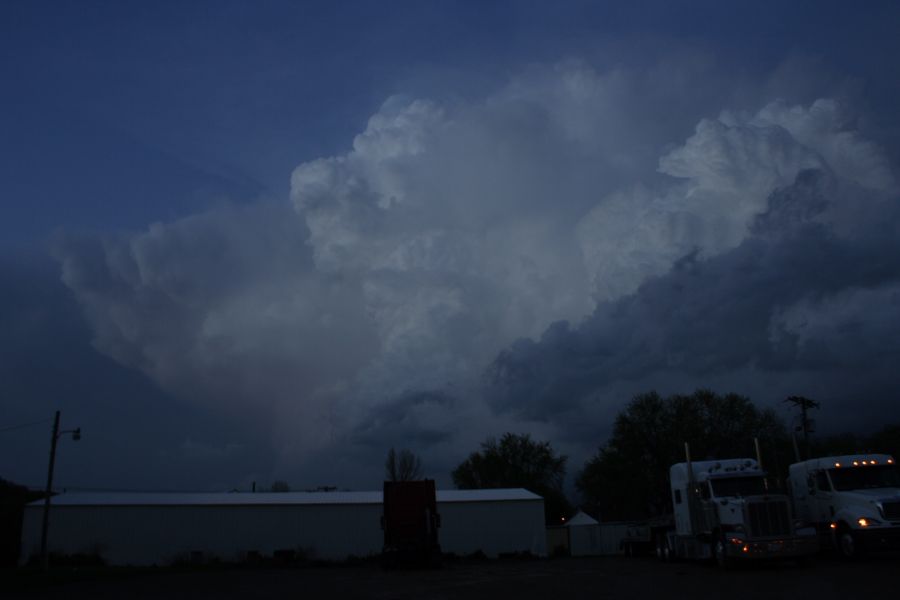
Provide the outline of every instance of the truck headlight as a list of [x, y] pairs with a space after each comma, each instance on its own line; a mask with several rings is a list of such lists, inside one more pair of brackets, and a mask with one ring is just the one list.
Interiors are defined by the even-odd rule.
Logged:
[[870, 518], [861, 517], [857, 519], [858, 526], [865, 528], [874, 525], [879, 525], [881, 522], [878, 520]]

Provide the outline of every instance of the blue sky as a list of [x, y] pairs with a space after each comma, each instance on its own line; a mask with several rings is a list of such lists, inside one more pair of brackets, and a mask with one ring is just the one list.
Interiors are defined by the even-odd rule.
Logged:
[[[791, 55], [817, 60], [839, 75], [859, 79], [872, 103], [888, 102], [896, 96], [898, 42], [892, 32], [896, 10], [891, 2], [869, 3], [860, 11], [840, 2], [694, 2], [564, 3], [554, 10], [539, 2], [186, 2], [9, 2], [3, 8], [4, 149], [3, 177], [13, 185], [3, 209], [3, 237], [27, 242], [57, 227], [139, 228], [151, 220], [171, 220], [224, 197], [240, 201], [261, 194], [285, 197], [290, 169], [301, 161], [342, 151], [373, 111], [391, 94], [477, 94], [522, 65], [577, 56], [608, 64], [648, 61], [675, 45], [708, 51], [750, 73], [770, 71]], [[142, 178], [141, 187], [128, 184]]]
[[[278, 478], [304, 485], [376, 486], [384, 448], [407, 445], [423, 454], [439, 479], [486, 435], [521, 429], [555, 441], [577, 460], [601, 443], [616, 409], [636, 390], [684, 391], [700, 384], [774, 403], [778, 393], [834, 394], [828, 401], [856, 414], [874, 414], [899, 385], [885, 360], [896, 352], [895, 265], [862, 277], [859, 266], [890, 250], [897, 195], [892, 183], [900, 157], [900, 66], [896, 3], [789, 2], [38, 2], [8, 1], [0, 9], [0, 181], [0, 284], [2, 290], [0, 426], [39, 419], [57, 407], [86, 427], [85, 439], [61, 463], [62, 482], [87, 487], [231, 487]], [[695, 256], [698, 280], [715, 277], [724, 310], [705, 348], [687, 343], [683, 324], [643, 310], [642, 290], [681, 284], [676, 266]], [[44, 465], [40, 428], [1, 436], [0, 476], [36, 484]], [[785, 196], [805, 202], [812, 224], [839, 238], [832, 245], [808, 232], [773, 225]], [[768, 294], [752, 295], [731, 264], [765, 243]], [[804, 248], [817, 248], [845, 277], [799, 279], [785, 264], [805, 264]], [[501, 390], [481, 387], [482, 374], [500, 365], [534, 364], [541, 381], [503, 381]], [[733, 351], [727, 336], [749, 321], [766, 333]], [[335, 461], [332, 473], [317, 468], [323, 455]], [[734, 163], [710, 173], [720, 153]], [[293, 432], [281, 425], [293, 419], [307, 423]], [[736, 302], [750, 293], [760, 304]]]

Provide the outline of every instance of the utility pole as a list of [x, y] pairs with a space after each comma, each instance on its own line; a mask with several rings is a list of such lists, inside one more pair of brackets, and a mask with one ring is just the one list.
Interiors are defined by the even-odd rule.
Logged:
[[60, 411], [56, 411], [54, 421], [51, 438], [51, 444], [46, 488], [45, 494], [42, 526], [41, 545], [41, 552], [42, 568], [46, 571], [49, 566], [49, 556], [47, 550], [47, 541], [50, 505], [52, 490], [52, 484], [55, 461], [56, 448], [59, 434]]
[[809, 409], [819, 409], [819, 403], [801, 396], [792, 396], [785, 399], [785, 402], [789, 402], [800, 408], [801, 414], [801, 424], [796, 430], [802, 431], [804, 436], [804, 445], [806, 453], [806, 459], [810, 458], [810, 447], [809, 434], [813, 431], [811, 420], [806, 416]]
[[49, 460], [47, 481], [45, 493], [41, 540], [41, 558], [43, 571], [47, 571], [49, 567], [49, 555], [47, 547], [50, 504], [51, 504], [52, 487], [57, 441], [62, 434], [71, 433], [74, 441], [78, 441], [81, 436], [81, 432], [80, 428], [64, 431], [59, 431], [60, 417], [60, 411], [56, 411], [54, 421], [51, 439], [50, 455]]

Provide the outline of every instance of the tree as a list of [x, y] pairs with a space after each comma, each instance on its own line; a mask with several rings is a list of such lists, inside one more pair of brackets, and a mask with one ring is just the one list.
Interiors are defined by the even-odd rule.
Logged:
[[272, 483], [270, 490], [272, 492], [290, 492], [291, 488], [287, 482], [281, 480], [277, 480]]
[[[17, 565], [21, 550], [21, 535], [24, 507], [30, 502], [43, 498], [44, 491], [33, 491], [28, 488], [0, 478], [0, 569], [12, 568]], [[0, 585], [0, 590], [5, 589]]]
[[846, 433], [831, 435], [815, 440], [812, 444], [813, 456], [831, 456], [845, 454], [863, 454], [870, 453], [889, 454], [896, 457], [900, 456], [900, 424], [890, 424], [871, 434], [861, 434]]
[[409, 481], [421, 479], [422, 475], [421, 461], [414, 453], [406, 449], [401, 449], [398, 454], [393, 447], [389, 451], [385, 463], [385, 478], [389, 481]]
[[899, 457], [900, 453], [900, 424], [885, 425], [881, 430], [866, 436], [864, 443], [864, 449], [873, 453], [884, 453]]
[[605, 519], [630, 519], [663, 514], [672, 508], [668, 484], [668, 471], [671, 464], [684, 461], [684, 442], [689, 443], [693, 460], [755, 457], [754, 437], [759, 438], [763, 454], [764, 467], [777, 475], [783, 473], [791, 459], [789, 439], [784, 425], [772, 409], [758, 410], [748, 398], [735, 394], [719, 395], [707, 390], [699, 390], [690, 395], [674, 395], [664, 399], [655, 392], [638, 395], [617, 415], [611, 437], [586, 464], [576, 480], [576, 487], [590, 506], [597, 508]]
[[562, 489], [565, 476], [567, 457], [556, 453], [548, 442], [535, 442], [528, 434], [520, 435], [505, 433], [499, 442], [492, 437], [481, 444], [481, 450], [473, 453], [451, 473], [454, 483], [458, 489], [501, 488], [520, 487], [544, 497], [545, 517], [548, 524], [557, 524], [568, 515], [570, 508]]

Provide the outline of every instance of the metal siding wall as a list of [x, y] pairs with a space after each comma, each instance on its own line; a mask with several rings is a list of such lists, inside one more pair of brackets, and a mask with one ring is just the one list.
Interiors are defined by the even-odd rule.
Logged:
[[502, 553], [513, 553], [528, 552], [540, 556], [546, 556], [546, 530], [544, 520], [543, 500], [527, 501], [461, 502], [437, 504], [442, 522], [440, 534], [440, 542], [443, 551], [463, 555], [471, 554], [479, 550], [488, 556], [494, 557]]
[[[383, 539], [380, 523], [381, 505], [284, 505], [280, 506], [238, 506], [54, 507], [51, 511], [49, 542], [51, 550], [67, 553], [99, 551], [110, 564], [165, 564], [197, 550], [227, 560], [239, 559], [250, 549], [268, 555], [277, 550], [289, 549], [306, 551], [310, 557], [337, 560], [353, 555], [362, 556], [380, 553]], [[40, 549], [41, 509], [29, 507], [26, 511], [23, 533], [23, 560]]]
[[[257, 551], [266, 556], [279, 549], [303, 550], [313, 557], [340, 561], [351, 555], [364, 556], [381, 553], [383, 533], [380, 527], [381, 504], [340, 505], [172, 506], [58, 506], [51, 509], [49, 545], [53, 552], [74, 553], [98, 551], [109, 563], [138, 565], [165, 564], [198, 551], [227, 560], [239, 559], [248, 551]], [[464, 555], [480, 550], [490, 557], [502, 553], [525, 552], [546, 556], [546, 534], [542, 500], [529, 501], [459, 502], [437, 504], [442, 520], [440, 540], [443, 551]], [[39, 551], [42, 507], [26, 507], [23, 528], [23, 561]]]

